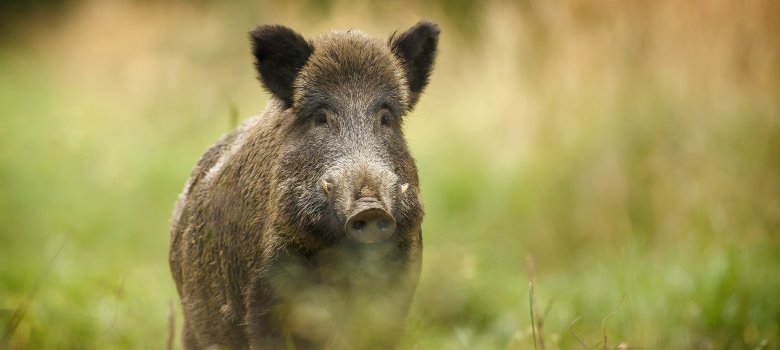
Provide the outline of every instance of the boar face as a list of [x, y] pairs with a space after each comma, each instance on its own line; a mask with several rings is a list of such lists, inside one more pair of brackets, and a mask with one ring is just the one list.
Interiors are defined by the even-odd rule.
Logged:
[[406, 144], [402, 129], [403, 116], [414, 107], [427, 82], [435, 56], [439, 30], [433, 23], [421, 22], [408, 31], [384, 41], [356, 31], [332, 32], [309, 42], [288, 28], [276, 26], [259, 27], [251, 33], [254, 53], [261, 82], [281, 101], [290, 120], [280, 126], [283, 140], [273, 181], [277, 186], [272, 194], [277, 197], [279, 219], [289, 232], [296, 232], [296, 238], [315, 245], [332, 243], [346, 239], [363, 244], [368, 244], [402, 239], [416, 230], [421, 223], [423, 211], [418, 189], [417, 169]]

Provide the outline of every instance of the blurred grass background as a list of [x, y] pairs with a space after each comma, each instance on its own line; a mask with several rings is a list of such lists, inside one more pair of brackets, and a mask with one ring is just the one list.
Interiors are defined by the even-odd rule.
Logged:
[[174, 201], [201, 153], [239, 121], [262, 110], [267, 96], [254, 77], [246, 32], [259, 23], [285, 23], [309, 37], [333, 28], [357, 28], [383, 36], [426, 17], [442, 25], [441, 50], [432, 81], [415, 112], [406, 119], [406, 132], [419, 166], [426, 208], [424, 270], [402, 347], [422, 349], [533, 349], [528, 283], [533, 280], [538, 348], [729, 349], [780, 348], [780, 3], [772, 1], [637, 1], [443, 0], [357, 3], [333, 0], [274, 2], [41, 0], [0, 4], [0, 289], [0, 348], [20, 349], [57, 348], [163, 348], [167, 342], [169, 305], [180, 308], [167, 264], [168, 224]]

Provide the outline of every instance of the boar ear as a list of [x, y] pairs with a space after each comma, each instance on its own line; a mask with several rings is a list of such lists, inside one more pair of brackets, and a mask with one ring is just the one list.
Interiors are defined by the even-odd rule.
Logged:
[[389, 45], [394, 54], [403, 62], [410, 94], [408, 109], [413, 108], [427, 84], [434, 62], [437, 52], [438, 37], [440, 32], [439, 27], [435, 24], [426, 20], [422, 20], [405, 32], [400, 35], [392, 34], [389, 40]]
[[313, 50], [311, 46], [301, 35], [286, 27], [275, 25], [266, 25], [258, 27], [249, 33], [257, 71], [260, 79], [266, 89], [284, 101], [288, 107], [292, 105], [293, 93], [293, 84], [300, 70], [304, 66]]

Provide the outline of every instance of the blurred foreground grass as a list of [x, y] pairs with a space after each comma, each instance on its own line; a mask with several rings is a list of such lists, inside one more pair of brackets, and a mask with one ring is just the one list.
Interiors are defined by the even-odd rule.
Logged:
[[780, 42], [780, 6], [768, 0], [741, 4], [716, 1], [634, 3], [606, 1], [397, 3], [295, 2], [284, 4], [82, 1], [52, 21], [18, 21], [13, 37], [0, 45], [0, 322], [1, 348], [164, 348], [169, 306], [180, 307], [167, 265], [168, 221], [175, 199], [197, 159], [210, 144], [231, 127], [231, 111], [237, 109], [242, 117], [261, 111], [266, 95], [254, 79], [245, 32], [258, 23], [284, 23], [310, 36], [332, 28], [360, 28], [383, 36], [427, 16], [443, 26], [442, 50], [430, 87], [405, 127], [418, 163], [426, 206], [424, 271], [402, 347], [423, 349], [480, 348], [525, 349], [533, 347], [529, 306], [529, 280], [535, 284], [537, 330], [545, 348], [614, 348], [623, 343], [632, 348], [780, 348]]

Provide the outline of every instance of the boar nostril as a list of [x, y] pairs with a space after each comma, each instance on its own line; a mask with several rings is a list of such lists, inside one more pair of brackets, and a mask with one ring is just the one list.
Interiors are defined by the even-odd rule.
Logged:
[[377, 227], [381, 230], [383, 231], [388, 229], [390, 227], [391, 223], [389, 220], [383, 219], [385, 220], [379, 220], [377, 223]]
[[366, 223], [364, 220], [355, 220], [352, 224], [352, 228], [355, 230], [359, 231], [363, 229], [365, 227]]

